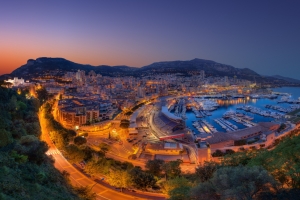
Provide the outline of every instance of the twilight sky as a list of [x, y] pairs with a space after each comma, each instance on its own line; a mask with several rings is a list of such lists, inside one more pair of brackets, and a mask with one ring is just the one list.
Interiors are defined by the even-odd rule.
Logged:
[[300, 1], [292, 0], [283, 1], [269, 0], [243, 1], [239, 0], [199, 1], [157, 0], [119, 1], [77, 0], [49, 1], [33, 0], [27, 1], [21, 0], [3, 1], [0, 7], [0, 74], [8, 73], [26, 63], [28, 59], [42, 57], [62, 57], [78, 63], [97, 65], [105, 64], [110, 65], [125, 65], [139, 67], [160, 61], [183, 60], [190, 60], [196, 58], [207, 59], [241, 68], [250, 68], [263, 75], [273, 75], [277, 74], [294, 78], [300, 79]]

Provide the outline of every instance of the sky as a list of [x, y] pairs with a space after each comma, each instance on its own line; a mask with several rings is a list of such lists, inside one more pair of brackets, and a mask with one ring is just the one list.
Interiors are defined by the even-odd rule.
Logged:
[[126, 65], [134, 67], [141, 67], [158, 61], [189, 60], [196, 58], [206, 59], [240, 68], [249, 68], [263, 75], [280, 75], [300, 79], [300, 1], [292, 0], [281, 1], [275, 0], [225, 0], [194, 1], [162, 0], [115, 1], [103, 0], [65, 0], [61, 1], [57, 0], [48, 1], [34, 0], [27, 1], [21, 0], [2, 1], [0, 8], [0, 74], [10, 73], [15, 69], [26, 63], [28, 59], [35, 59], [39, 57], [61, 57], [81, 64], [102, 65]]

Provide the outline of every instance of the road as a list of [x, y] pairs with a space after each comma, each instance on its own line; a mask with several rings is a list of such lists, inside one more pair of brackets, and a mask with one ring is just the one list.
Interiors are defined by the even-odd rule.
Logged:
[[52, 142], [45, 127], [45, 120], [41, 110], [39, 113], [39, 118], [41, 127], [42, 135], [41, 139], [47, 143], [50, 149], [45, 153], [48, 155], [52, 155], [55, 160], [54, 164], [55, 168], [62, 172], [63, 170], [67, 171], [70, 175], [71, 184], [74, 186], [88, 186], [92, 188], [92, 192], [96, 193], [97, 199], [102, 200], [110, 200], [110, 199], [114, 200], [135, 199], [156, 199], [158, 200], [165, 199], [165, 195], [153, 193], [152, 194], [140, 192], [130, 192], [128, 191], [124, 192], [120, 192], [115, 190], [110, 186], [105, 184], [100, 182], [102, 181], [96, 182], [79, 171], [64, 158], [59, 151]]

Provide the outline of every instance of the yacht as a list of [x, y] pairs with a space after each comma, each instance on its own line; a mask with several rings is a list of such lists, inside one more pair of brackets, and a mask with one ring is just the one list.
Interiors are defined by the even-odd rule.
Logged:
[[226, 111], [223, 115], [223, 118], [229, 118], [235, 115], [236, 113], [236, 112], [232, 110], [228, 110], [230, 111]]

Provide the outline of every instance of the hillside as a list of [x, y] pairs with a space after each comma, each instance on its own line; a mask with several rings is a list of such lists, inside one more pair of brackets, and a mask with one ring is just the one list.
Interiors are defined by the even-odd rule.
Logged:
[[215, 62], [215, 61], [206, 60], [197, 58], [189, 61], [177, 61], [157, 62], [140, 68], [125, 66], [109, 66], [105, 65], [95, 66], [84, 64], [80, 64], [61, 58], [52, 58], [42, 57], [35, 60], [29, 59], [25, 65], [23, 65], [8, 75], [2, 75], [0, 79], [4, 79], [16, 77], [22, 77], [26, 79], [31, 79], [40, 76], [62, 76], [67, 72], [75, 72], [78, 70], [83, 70], [87, 72], [92, 70], [105, 76], [144, 76], [154, 74], [169, 74], [180, 73], [184, 75], [193, 74], [197, 74], [200, 70], [204, 70], [207, 77], [211, 76], [214, 77], [222, 77], [226, 76], [231, 77], [235, 76], [240, 79], [244, 79], [261, 83], [283, 85], [299, 84], [299, 83], [287, 78], [267, 76], [262, 76], [250, 69], [246, 68], [236, 68], [232, 66]]
[[157, 62], [147, 66], [142, 67], [140, 70], [143, 71], [148, 71], [166, 73], [170, 73], [174, 72], [185, 73], [193, 71], [195, 72], [197, 71], [204, 70], [207, 76], [227, 76], [232, 77], [236, 75], [236, 76], [240, 78], [244, 78], [252, 80], [254, 80], [254, 76], [256, 78], [261, 78], [261, 76], [255, 72], [251, 70], [246, 68], [242, 69], [236, 68], [232, 66], [218, 63], [213, 61], [201, 59], [192, 59], [194, 60], [186, 61], [177, 61], [161, 62]]
[[300, 80], [291, 78], [278, 75], [273, 75], [275, 76], [271, 76], [275, 78], [284, 80], [289, 82], [296, 83], [300, 83]]
[[46, 143], [39, 140], [41, 132], [37, 112], [39, 108], [39, 102], [35, 99], [25, 99], [25, 90], [20, 96], [13, 90], [0, 87], [0, 174], [0, 199], [22, 199], [26, 200], [35, 199], [79, 199], [75, 191], [69, 184], [67, 178], [54, 168], [53, 164], [53, 160], [46, 156], [45, 152], [47, 151], [48, 147]]
[[40, 75], [44, 73], [49, 73], [58, 76], [62, 76], [65, 72], [72, 71], [83, 70], [88, 72], [89, 71], [93, 70], [97, 73], [103, 74], [104, 75], [108, 75], [112, 73], [116, 73], [125, 71], [130, 67], [124, 66], [119, 66], [113, 67], [104, 65], [98, 66], [94, 66], [82, 64], [75, 63], [67, 60], [63, 58], [47, 58], [43, 57], [35, 60], [31, 59], [28, 60], [26, 64], [13, 71], [10, 76], [24, 77], [30, 79], [31, 77]]

